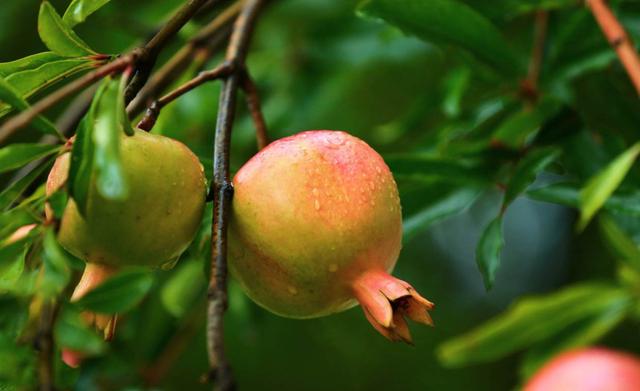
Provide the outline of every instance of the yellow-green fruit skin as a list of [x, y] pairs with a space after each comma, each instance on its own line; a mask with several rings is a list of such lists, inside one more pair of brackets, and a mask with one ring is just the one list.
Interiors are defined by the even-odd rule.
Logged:
[[401, 246], [402, 226], [398, 190], [391, 173], [381, 157], [363, 141], [343, 132], [335, 131], [309, 131], [276, 141], [261, 151], [243, 166], [234, 178], [234, 195], [229, 231], [229, 269], [253, 300], [276, 314], [296, 318], [318, 317], [344, 310], [357, 304], [353, 292], [353, 282], [366, 271], [390, 271], [396, 263]]
[[[70, 199], [63, 213], [58, 238], [61, 245], [71, 253], [87, 262], [115, 266], [139, 265], [155, 267], [176, 259], [190, 244], [201, 222], [206, 199], [206, 181], [202, 166], [197, 158], [184, 144], [171, 139], [137, 130], [134, 136], [123, 136], [121, 143], [121, 160], [128, 191], [127, 197], [122, 200], [109, 200], [99, 194], [94, 182], [90, 187], [85, 216], [81, 215], [74, 200]], [[70, 155], [66, 153], [58, 158], [49, 176], [47, 191], [52, 192], [67, 179]]]

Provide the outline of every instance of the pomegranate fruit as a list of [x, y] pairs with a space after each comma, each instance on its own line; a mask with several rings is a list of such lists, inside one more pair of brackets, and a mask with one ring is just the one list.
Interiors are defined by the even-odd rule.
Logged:
[[402, 228], [401, 208], [396, 184], [382, 157], [363, 141], [342, 131], [307, 131], [272, 143], [247, 162], [238, 172], [233, 181], [235, 189], [229, 228], [229, 264], [231, 272], [254, 301], [276, 314], [294, 318], [314, 318], [345, 310], [360, 303], [369, 322], [389, 340], [412, 342], [405, 316], [422, 323], [432, 325], [429, 312], [434, 306], [407, 283], [388, 275], [396, 263], [401, 248]]
[[[128, 188], [128, 195], [125, 200], [114, 200], [103, 197], [98, 191], [94, 180], [90, 186], [85, 214], [81, 214], [73, 199], [69, 199], [61, 218], [58, 236], [59, 243], [69, 252], [88, 263], [72, 297], [72, 301], [77, 300], [116, 272], [120, 267], [133, 265], [155, 267], [173, 263], [191, 242], [201, 222], [206, 199], [206, 181], [203, 168], [198, 159], [184, 144], [168, 138], [136, 130], [134, 135], [129, 137], [123, 135], [120, 146], [123, 171]], [[70, 163], [70, 153], [65, 153], [57, 159], [49, 175], [46, 187], [47, 194], [51, 194], [63, 186], [67, 180]], [[85, 320], [104, 331], [105, 339], [110, 339], [115, 326], [116, 316], [84, 313]], [[69, 364], [77, 365], [79, 360], [74, 358], [75, 352], [65, 352], [64, 356]]]
[[640, 389], [640, 359], [629, 354], [602, 348], [585, 348], [560, 354], [542, 367], [530, 380], [522, 391], [565, 391], [569, 390], [592, 391], [636, 391]]

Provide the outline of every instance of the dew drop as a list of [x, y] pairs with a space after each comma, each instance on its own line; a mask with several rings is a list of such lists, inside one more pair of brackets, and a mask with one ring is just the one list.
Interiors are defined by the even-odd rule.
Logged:
[[369, 187], [371, 190], [375, 190], [375, 183], [372, 181], [369, 182]]
[[376, 205], [375, 200], [372, 199], [370, 202], [371, 205], [374, 206]]
[[291, 286], [289, 286], [288, 289], [289, 293], [293, 295], [297, 295], [298, 291], [295, 287]]
[[333, 272], [332, 273], [337, 271], [338, 269], [338, 265], [333, 263], [328, 266], [328, 268], [329, 272]]
[[381, 174], [382, 171], [380, 167], [378, 166], [376, 166], [376, 172], [379, 174]]
[[317, 188], [313, 188], [312, 190], [312, 194], [315, 196], [318, 196], [319, 192]]
[[314, 202], [314, 206], [316, 210], [319, 210], [320, 208], [320, 204], [319, 200], [316, 199]]

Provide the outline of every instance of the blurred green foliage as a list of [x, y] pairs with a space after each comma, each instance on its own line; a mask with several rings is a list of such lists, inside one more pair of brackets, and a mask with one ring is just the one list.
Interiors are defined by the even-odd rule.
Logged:
[[[342, 129], [362, 138], [383, 154], [399, 183], [405, 221], [404, 247], [396, 272], [437, 304], [434, 329], [413, 327], [415, 348], [392, 344], [377, 335], [357, 309], [325, 318], [304, 321], [279, 318], [254, 305], [232, 280], [225, 330], [228, 353], [241, 389], [335, 390], [509, 390], [518, 386], [552, 355], [564, 349], [597, 343], [640, 353], [637, 334], [640, 309], [640, 172], [636, 163], [640, 100], [588, 9], [578, 0], [340, 0], [273, 0], [260, 17], [247, 64], [257, 84], [272, 140], [307, 129]], [[30, 161], [59, 154], [60, 148], [43, 145], [42, 133], [56, 134], [53, 123], [69, 102], [65, 100], [0, 147], [0, 376], [0, 389], [33, 389], [37, 383], [36, 354], [32, 346], [41, 309], [54, 296], [62, 302], [54, 330], [56, 385], [65, 390], [209, 389], [198, 381], [207, 368], [204, 326], [211, 214], [210, 205], [195, 241], [172, 271], [127, 271], [73, 305], [67, 301], [83, 265], [57, 245], [52, 227], [43, 227], [44, 175], [52, 161], [22, 169]], [[120, 54], [147, 38], [183, 1], [65, 0], [4, 0], [0, 10], [0, 115], [7, 119], [11, 108], [19, 110], [83, 72], [110, 59], [89, 57], [92, 53]], [[202, 160], [209, 178], [219, 85], [212, 82], [186, 94], [164, 109], [153, 131], [184, 141]], [[72, 169], [69, 194], [80, 201], [92, 170], [105, 170], [105, 182], [119, 195], [117, 137], [109, 130], [89, 126], [81, 122], [73, 158], [85, 162]], [[99, 117], [119, 132], [129, 129], [123, 115], [122, 82], [109, 78], [103, 82], [87, 118]], [[256, 150], [253, 123], [241, 104], [232, 138], [231, 170], [236, 171]], [[88, 308], [110, 313], [124, 311], [114, 341], [108, 344], [82, 323], [80, 312]], [[640, 2], [617, 0], [610, 3], [633, 39], [640, 42]], [[542, 11], [548, 18], [538, 80], [524, 83], [528, 72]], [[218, 11], [219, 7], [191, 21], [161, 55], [161, 64]], [[58, 358], [61, 347], [84, 351], [89, 357], [80, 370], [67, 367]], [[19, 241], [7, 240], [16, 229], [30, 223], [38, 226]], [[61, 211], [67, 197], [60, 191], [49, 198], [56, 211]], [[192, 78], [198, 70], [191, 66], [176, 84]], [[210, 69], [222, 59], [219, 52], [204, 65]], [[102, 143], [92, 142], [91, 134], [102, 131]]]

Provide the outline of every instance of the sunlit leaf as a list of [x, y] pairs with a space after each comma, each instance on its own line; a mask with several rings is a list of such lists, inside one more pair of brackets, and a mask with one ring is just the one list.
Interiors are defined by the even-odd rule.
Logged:
[[85, 19], [110, 1], [111, 0], [72, 0], [65, 12], [62, 19], [70, 28], [85, 21]]
[[498, 216], [486, 227], [477, 245], [476, 252], [476, 261], [483, 278], [484, 283], [486, 290], [490, 290], [494, 283], [497, 271], [500, 265], [502, 249], [504, 245], [504, 241], [502, 225], [502, 216]]
[[63, 56], [73, 57], [93, 55], [97, 53], [90, 49], [90, 47], [76, 35], [70, 27], [62, 19], [50, 3], [49, 1], [43, 1], [40, 8], [38, 19], [38, 31], [41, 39], [50, 50]]
[[129, 270], [120, 273], [108, 279], [80, 299], [76, 304], [80, 307], [100, 313], [110, 314], [128, 311], [140, 302], [148, 292], [153, 283], [153, 276], [150, 271], [144, 270]]
[[625, 300], [613, 301], [609, 307], [601, 313], [595, 315], [579, 322], [571, 327], [548, 339], [540, 343], [533, 345], [526, 354], [520, 369], [521, 376], [525, 379], [531, 376], [543, 365], [551, 358], [564, 351], [590, 345], [596, 342], [622, 322], [629, 313], [631, 301]]
[[448, 366], [459, 366], [496, 360], [512, 353], [531, 346], [559, 333], [581, 320], [599, 316], [630, 302], [631, 298], [627, 292], [615, 286], [593, 283], [573, 286], [553, 294], [523, 299], [518, 302], [509, 310], [472, 331], [445, 343], [439, 348], [438, 355], [442, 363]]
[[581, 230], [585, 228], [591, 219], [604, 204], [622, 182], [627, 173], [631, 168], [640, 151], [640, 143], [636, 143], [631, 147], [615, 159], [605, 168], [589, 180], [580, 193], [580, 208], [581, 212], [580, 219], [578, 223], [578, 229]]
[[367, 0], [361, 5], [360, 12], [364, 15], [383, 19], [408, 33], [413, 34], [425, 40], [447, 43], [468, 50], [481, 60], [510, 76], [516, 76], [523, 72], [522, 64], [501, 33], [489, 20], [466, 4], [453, 0], [432, 0], [428, 1], [414, 0]]

